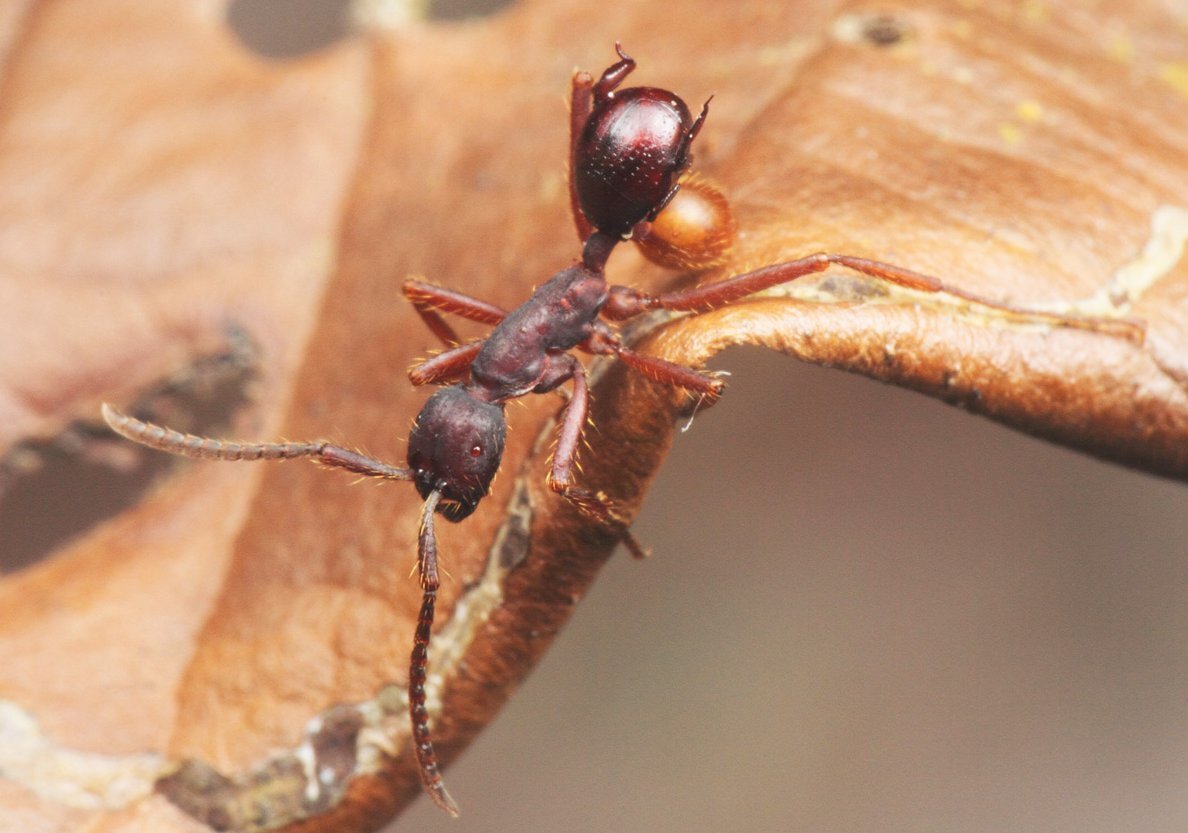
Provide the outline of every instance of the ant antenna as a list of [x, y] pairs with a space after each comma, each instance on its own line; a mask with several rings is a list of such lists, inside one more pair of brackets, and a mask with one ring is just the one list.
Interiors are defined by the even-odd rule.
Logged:
[[430, 733], [426, 690], [428, 651], [435, 611], [436, 596], [439, 583], [434, 517], [445, 484], [439, 484], [427, 497], [422, 511], [418, 540], [418, 566], [423, 594], [422, 603], [415, 632], [409, 672], [409, 710], [414, 744], [422, 782], [431, 799], [441, 809], [454, 817], [459, 816], [459, 809], [445, 788]]

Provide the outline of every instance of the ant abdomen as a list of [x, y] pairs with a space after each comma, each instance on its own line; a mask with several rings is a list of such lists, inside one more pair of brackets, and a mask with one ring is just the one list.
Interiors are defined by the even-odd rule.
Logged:
[[670, 198], [679, 176], [689, 165], [688, 135], [692, 122], [687, 106], [678, 96], [666, 90], [648, 87], [626, 89], [612, 95], [595, 107], [578, 142], [574, 171], [581, 209], [593, 226], [608, 235], [621, 236], [628, 234], [636, 223], [648, 218]]

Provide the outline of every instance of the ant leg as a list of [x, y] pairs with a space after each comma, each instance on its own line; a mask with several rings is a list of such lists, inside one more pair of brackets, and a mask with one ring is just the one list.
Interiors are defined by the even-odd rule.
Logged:
[[588, 414], [589, 394], [585, 371], [580, 362], [570, 356], [571, 372], [574, 385], [572, 394], [564, 412], [553, 459], [552, 467], [547, 479], [549, 488], [571, 502], [583, 513], [600, 523], [615, 530], [635, 558], [647, 557], [647, 551], [630, 533], [628, 524], [618, 513], [612, 501], [603, 492], [596, 492], [576, 486], [572, 482], [572, 472], [575, 467], [578, 445]]
[[938, 279], [892, 264], [846, 255], [829, 255], [832, 261], [855, 271], [911, 288], [940, 293], [1003, 312], [1015, 317], [1057, 326], [1101, 332], [1127, 339], [1141, 345], [1145, 339], [1146, 329], [1145, 323], [1134, 318], [1081, 315], [1029, 308], [984, 297], [944, 283]]
[[732, 302], [765, 289], [825, 270], [832, 262], [830, 256], [825, 254], [816, 254], [796, 260], [763, 268], [752, 272], [678, 292], [653, 295], [628, 287], [618, 285], [610, 287], [608, 300], [601, 313], [610, 320], [625, 320], [648, 311], [660, 309], [679, 311], [704, 312]]
[[403, 291], [429, 329], [449, 347], [462, 343], [453, 329], [442, 319], [440, 313], [454, 314], [466, 319], [495, 326], [509, 314], [505, 310], [492, 304], [452, 290], [415, 280], [409, 279], [404, 282]]
[[570, 107], [570, 151], [568, 169], [568, 185], [572, 216], [579, 239], [584, 242], [593, 232], [593, 227], [581, 209], [576, 183], [575, 168], [578, 145], [583, 130], [593, 108], [593, 80], [589, 73], [582, 71], [573, 74]]
[[463, 344], [447, 350], [420, 363], [409, 369], [408, 374], [411, 383], [416, 386], [444, 383], [461, 377], [469, 367], [471, 363], [486, 342], [486, 338], [479, 341]]
[[616, 352], [617, 357], [622, 360], [630, 367], [655, 382], [683, 388], [701, 396], [706, 406], [713, 405], [720, 397], [725, 384], [721, 379], [713, 377], [689, 367], [677, 364], [620, 347]]
[[131, 417], [104, 403], [101, 410], [104, 419], [111, 429], [125, 438], [145, 446], [177, 455], [200, 459], [231, 461], [283, 460], [307, 457], [326, 466], [341, 468], [363, 476], [399, 480], [412, 480], [412, 470], [397, 467], [330, 443], [319, 442], [246, 443], [220, 440], [186, 434]]
[[602, 314], [612, 320], [623, 320], [650, 310], [662, 309], [674, 311], [703, 312], [731, 303], [749, 295], [822, 271], [835, 264], [913, 290], [947, 295], [1020, 318], [1052, 325], [1099, 331], [1141, 343], [1145, 334], [1145, 325], [1132, 319], [1082, 316], [1030, 309], [977, 295], [946, 284], [934, 277], [889, 264], [857, 257], [827, 253], [818, 253], [792, 261], [766, 267], [721, 281], [707, 284], [687, 290], [653, 296], [624, 286], [613, 286]]
[[496, 326], [508, 315], [507, 311], [493, 304], [453, 290], [409, 278], [403, 285], [403, 292], [418, 310], [427, 309], [454, 314], [469, 320]]
[[689, 367], [639, 353], [622, 346], [616, 333], [600, 322], [595, 322], [595, 332], [578, 347], [596, 355], [612, 355], [620, 359], [630, 367], [655, 382], [683, 388], [699, 395], [710, 405], [718, 400], [725, 385], [721, 380]]
[[435, 804], [453, 817], [458, 817], [459, 809], [445, 788], [431, 737], [427, 704], [428, 650], [435, 613], [436, 594], [440, 584], [437, 563], [436, 539], [434, 529], [434, 513], [441, 495], [441, 490], [433, 490], [423, 506], [418, 541], [418, 569], [423, 596], [414, 636], [414, 643], [410, 659], [408, 686], [409, 709], [415, 753], [423, 786]]
[[682, 141], [681, 151], [685, 152], [699, 133], [703, 126], [708, 114], [710, 102], [713, 100], [713, 94], [703, 104], [701, 110], [687, 131]]
[[404, 282], [403, 291], [430, 330], [451, 348], [409, 369], [410, 382], [418, 386], [449, 381], [460, 377], [485, 343], [485, 339], [463, 345], [453, 328], [440, 317], [442, 312], [454, 314], [469, 320], [496, 326], [508, 315], [507, 311], [492, 304], [455, 291], [411, 279]]
[[593, 89], [594, 103], [601, 104], [608, 100], [610, 95], [636, 67], [636, 61], [624, 52], [620, 42], [615, 42], [615, 49], [620, 60], [606, 69]]

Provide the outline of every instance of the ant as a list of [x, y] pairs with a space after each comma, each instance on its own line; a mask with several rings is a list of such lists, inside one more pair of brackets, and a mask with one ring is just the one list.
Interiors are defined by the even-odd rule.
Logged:
[[[112, 429], [130, 440], [177, 455], [226, 461], [307, 458], [366, 477], [413, 482], [423, 501], [418, 539], [417, 566], [422, 597], [409, 667], [408, 698], [415, 752], [424, 789], [441, 809], [456, 816], [459, 810], [445, 788], [432, 741], [426, 699], [427, 656], [440, 581], [434, 524], [436, 514], [456, 523], [471, 515], [485, 496], [500, 465], [506, 430], [505, 403], [525, 395], [547, 393], [572, 382], [547, 480], [549, 488], [619, 537], [636, 558], [647, 554], [608, 495], [575, 485], [576, 456], [590, 405], [587, 371], [570, 351], [616, 357], [655, 382], [682, 388], [711, 403], [720, 396], [724, 382], [711, 374], [631, 351], [608, 322], [624, 321], [653, 310], [699, 313], [837, 265], [914, 290], [945, 294], [1052, 325], [1107, 331], [1141, 340], [1141, 323], [1029, 311], [971, 294], [926, 275], [886, 263], [840, 254], [818, 253], [682, 291], [656, 295], [608, 283], [604, 268], [617, 243], [633, 238], [649, 257], [673, 268], [704, 268], [719, 261], [733, 239], [734, 225], [726, 200], [709, 182], [685, 177], [692, 164], [691, 147], [709, 113], [708, 99], [695, 118], [675, 93], [654, 87], [618, 88], [637, 65], [616, 43], [617, 60], [596, 81], [581, 71], [572, 77], [569, 176], [571, 210], [582, 245], [580, 260], [558, 272], [512, 312], [453, 291], [410, 279], [402, 289], [428, 327], [448, 348], [408, 371], [413, 385], [446, 384], [429, 397], [413, 424], [408, 442], [407, 467], [398, 467], [327, 442], [238, 443], [184, 434], [127, 416], [105, 404], [101, 413]], [[441, 312], [494, 326], [485, 339], [463, 344]], [[672, 201], [682, 189], [712, 210], [683, 213]]]

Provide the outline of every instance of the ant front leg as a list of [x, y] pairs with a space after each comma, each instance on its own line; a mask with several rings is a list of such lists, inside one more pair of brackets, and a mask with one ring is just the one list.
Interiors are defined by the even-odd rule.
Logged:
[[440, 313], [454, 314], [465, 319], [494, 326], [501, 322], [509, 314], [502, 308], [468, 295], [409, 278], [403, 285], [403, 292], [427, 326], [447, 347], [458, 345], [461, 341], [451, 326], [443, 320]]
[[440, 313], [454, 314], [465, 319], [495, 326], [509, 314], [498, 306], [449, 289], [411, 279], [404, 282], [403, 291], [429, 329], [444, 343], [451, 348], [411, 368], [408, 373], [410, 381], [417, 386], [454, 381], [462, 377], [485, 342], [486, 339], [464, 344], [450, 325], [443, 320]]
[[441, 384], [461, 379], [486, 342], [486, 338], [479, 341], [463, 344], [443, 352], [411, 367], [408, 372], [408, 378], [415, 387], [431, 384]]
[[613, 529], [636, 558], [645, 558], [648, 552], [631, 534], [628, 524], [619, 514], [610, 498], [602, 492], [596, 492], [574, 485], [572, 480], [580, 438], [588, 416], [589, 392], [585, 369], [573, 356], [565, 356], [570, 365], [565, 374], [573, 379], [573, 391], [563, 415], [550, 473], [547, 480], [550, 489], [574, 504], [582, 513]]

